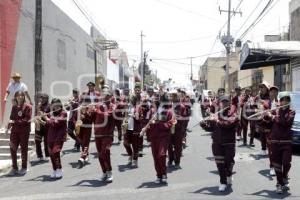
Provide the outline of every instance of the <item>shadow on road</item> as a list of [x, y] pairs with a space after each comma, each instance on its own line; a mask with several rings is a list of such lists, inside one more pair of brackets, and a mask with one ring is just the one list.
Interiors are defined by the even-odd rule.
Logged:
[[205, 187], [194, 192], [192, 193], [196, 193], [208, 195], [223, 196], [225, 196], [231, 194], [233, 191], [230, 185], [226, 188], [228, 189], [224, 192], [219, 192], [218, 190], [218, 186], [210, 187]]
[[50, 177], [50, 175], [43, 175], [30, 179], [26, 180], [29, 181], [33, 181], [48, 182], [53, 182], [61, 179], [55, 179]]
[[265, 170], [260, 170], [259, 173], [260, 174], [270, 180], [273, 180], [273, 177], [269, 175], [271, 174], [269, 172], [271, 171], [268, 169], [263, 169]]
[[291, 194], [287, 192], [282, 194], [278, 194], [274, 191], [276, 190], [263, 190], [250, 194], [245, 194], [248, 195], [252, 195], [254, 196], [267, 198], [272, 199], [284, 199], [288, 197], [292, 197], [297, 199], [300, 197], [290, 196]]
[[30, 165], [33, 167], [34, 166], [41, 165], [49, 162], [49, 160], [42, 161], [36, 160], [34, 161], [30, 161]]
[[169, 184], [160, 184], [153, 182], [144, 182], [146, 183], [142, 183], [139, 187], [138, 185], [137, 189], [148, 188], [152, 189], [150, 188], [156, 188], [165, 187]]
[[79, 152], [81, 151], [77, 151], [77, 150], [73, 148], [71, 149], [67, 149], [62, 151], [61, 156], [62, 157], [65, 155], [73, 153]]
[[91, 180], [82, 180], [77, 183], [73, 185], [70, 186], [75, 186], [90, 187], [100, 187], [108, 185], [108, 183], [103, 181], [101, 181], [98, 179], [95, 179]]
[[70, 161], [69, 166], [70, 164], [73, 169], [76, 168], [81, 168], [87, 165], [90, 165], [90, 162], [85, 162], [83, 166], [81, 167], [78, 162], [71, 162]]
[[130, 166], [132, 165], [127, 164], [125, 165], [118, 165], [118, 168], [119, 172], [124, 172], [128, 170], [137, 169], [133, 167]]

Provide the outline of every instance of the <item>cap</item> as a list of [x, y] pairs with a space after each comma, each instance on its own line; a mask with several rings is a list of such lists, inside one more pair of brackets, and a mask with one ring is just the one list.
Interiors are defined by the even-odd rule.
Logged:
[[281, 99], [286, 97], [290, 98], [290, 92], [286, 91], [282, 91], [284, 92], [280, 92], [278, 95], [278, 99], [281, 100]]
[[90, 81], [90, 82], [87, 83], [87, 86], [95, 86], [95, 83], [94, 83]]
[[16, 73], [18, 72], [14, 73], [11, 77], [12, 78], [21, 78], [21, 77], [20, 73]]
[[235, 89], [236, 92], [237, 90], [240, 91], [243, 89], [239, 86], [236, 86]]
[[271, 90], [275, 90], [279, 91], [279, 88], [276, 86], [271, 86], [270, 88], [270, 92]]
[[80, 91], [76, 88], [75, 87], [72, 91], [73, 93], [78, 94], [79, 92]]
[[220, 88], [219, 87], [218, 92], [224, 91], [222, 92], [225, 92], [225, 88]]
[[262, 86], [264, 86], [268, 89], [270, 89], [270, 85], [267, 81], [263, 81], [260, 85], [259, 83], [260, 88]]

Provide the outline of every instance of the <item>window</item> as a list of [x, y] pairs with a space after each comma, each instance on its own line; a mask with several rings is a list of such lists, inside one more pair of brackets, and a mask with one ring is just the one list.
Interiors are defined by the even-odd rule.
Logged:
[[68, 68], [66, 66], [66, 46], [65, 42], [59, 39], [57, 41], [57, 64], [58, 68], [64, 69]]

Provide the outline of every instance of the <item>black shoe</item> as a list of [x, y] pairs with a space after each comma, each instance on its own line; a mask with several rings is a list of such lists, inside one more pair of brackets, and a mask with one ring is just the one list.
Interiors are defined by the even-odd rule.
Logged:
[[255, 147], [254, 143], [252, 143], [251, 142], [250, 147]]
[[172, 161], [168, 161], [168, 167], [170, 167], [174, 164], [173, 163]]
[[180, 163], [179, 165], [178, 163], [174, 165], [176, 166], [174, 167], [176, 170], [181, 169]]

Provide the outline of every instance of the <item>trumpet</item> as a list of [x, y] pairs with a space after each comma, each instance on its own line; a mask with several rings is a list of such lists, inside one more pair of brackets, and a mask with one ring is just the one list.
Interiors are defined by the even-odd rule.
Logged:
[[158, 113], [156, 112], [146, 125], [146, 127], [145, 125], [139, 134], [141, 137], [145, 135], [146, 131], [150, 126], [153, 122], [154, 123], [155, 120], [156, 122], [158, 115]]

